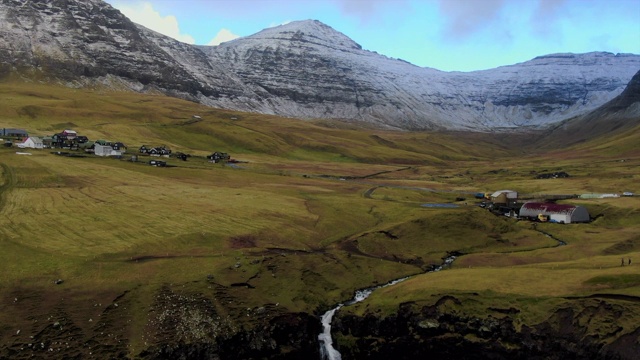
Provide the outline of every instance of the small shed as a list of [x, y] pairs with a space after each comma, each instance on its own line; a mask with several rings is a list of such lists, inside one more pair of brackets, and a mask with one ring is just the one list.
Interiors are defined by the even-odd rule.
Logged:
[[548, 216], [549, 220], [561, 223], [567, 223], [590, 222], [590, 216], [587, 209], [582, 206], [551, 203], [527, 202], [523, 204], [520, 210], [519, 216], [523, 218], [536, 218], [540, 215]]
[[518, 198], [518, 194], [516, 191], [508, 190], [500, 190], [491, 194], [490, 198], [493, 203], [500, 204], [508, 204], [514, 202], [516, 202]]

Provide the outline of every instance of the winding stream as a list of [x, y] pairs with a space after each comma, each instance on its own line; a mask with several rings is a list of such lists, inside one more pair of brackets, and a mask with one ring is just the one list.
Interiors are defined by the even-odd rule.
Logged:
[[[368, 298], [375, 290], [394, 285], [410, 278], [411, 276], [396, 279], [384, 284], [359, 290], [356, 291], [353, 298], [345, 303], [341, 303], [324, 313], [321, 318], [323, 328], [323, 332], [318, 335], [318, 339], [320, 344], [320, 350], [321, 360], [341, 360], [341, 355], [333, 346], [333, 341], [331, 335], [331, 323], [334, 315], [341, 307], [355, 304]], [[451, 255], [445, 258], [442, 264], [424, 273], [437, 272], [452, 264], [458, 256], [457, 255]], [[563, 246], [568, 243], [544, 231], [535, 228], [533, 229], [558, 242], [557, 246]]]
[[[320, 348], [321, 360], [341, 360], [341, 355], [333, 346], [333, 341], [331, 335], [331, 322], [336, 311], [338, 311], [341, 307], [355, 304], [368, 298], [375, 290], [397, 284], [412, 277], [408, 276], [402, 278], [396, 279], [384, 284], [359, 290], [356, 291], [353, 298], [345, 303], [341, 303], [326, 312], [322, 315], [321, 320], [323, 327], [323, 332], [318, 335], [318, 339], [320, 343]], [[426, 273], [437, 272], [450, 265], [458, 257], [455, 255], [450, 255], [444, 259], [442, 264], [426, 272]]]
[[544, 235], [558, 242], [559, 243], [555, 246], [563, 246], [568, 244], [564, 241], [557, 238], [549, 233], [546, 232], [538, 229], [536, 228], [534, 228], [534, 230], [539, 232]]

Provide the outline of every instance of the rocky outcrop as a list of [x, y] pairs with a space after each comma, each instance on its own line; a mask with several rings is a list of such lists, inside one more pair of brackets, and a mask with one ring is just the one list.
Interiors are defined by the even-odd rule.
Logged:
[[420, 307], [411, 303], [402, 304], [395, 315], [381, 317], [371, 314], [362, 317], [338, 314], [334, 320], [332, 329], [337, 343], [337, 347], [344, 359], [405, 359], [428, 358], [473, 359], [635, 359], [640, 352], [640, 326], [626, 322], [630, 305], [637, 311], [637, 302], [627, 303], [601, 299], [583, 299], [573, 300], [554, 310], [545, 321], [534, 324], [521, 324], [518, 315], [522, 310], [515, 308], [487, 308], [484, 314], [459, 311], [464, 302], [453, 296], [444, 296], [433, 305]]
[[69, 0], [42, 1], [38, 0], [0, 0], [0, 75], [19, 73], [63, 83], [70, 86], [80, 86], [100, 84], [138, 91], [159, 91], [195, 100], [199, 96], [216, 97], [225, 89], [233, 89], [234, 86], [209, 86], [205, 79], [223, 85], [230, 82], [225, 76], [210, 65], [208, 61], [198, 49], [152, 32], [135, 24], [111, 6], [100, 0], [79, 1]]
[[318, 358], [317, 334], [321, 331], [321, 323], [317, 317], [304, 313], [283, 312], [272, 305], [267, 305], [256, 308], [235, 309], [242, 312], [235, 312], [232, 307], [225, 309], [226, 316], [220, 315], [221, 299], [237, 303], [239, 302], [227, 294], [227, 288], [212, 283], [212, 287], [216, 289], [218, 300], [214, 301], [201, 293], [192, 293], [176, 292], [168, 286], [163, 287], [158, 294], [149, 314], [146, 337], [150, 345], [139, 355], [145, 359], [258, 359], [262, 358], [283, 359]]
[[69, 301], [64, 299], [43, 305], [44, 299], [50, 299], [31, 289], [19, 289], [13, 292], [12, 301], [9, 309], [17, 320], [13, 326], [0, 326], [0, 359], [266, 359], [318, 359], [320, 355], [317, 337], [322, 328], [319, 318], [311, 314], [289, 311], [276, 304], [266, 304], [256, 307], [249, 307], [233, 294], [233, 289], [209, 281], [205, 291], [186, 291], [180, 286], [163, 285], [154, 294], [152, 303], [147, 306], [141, 306], [140, 294], [137, 289], [117, 295], [109, 304], [97, 303], [86, 304], [84, 298]]
[[640, 55], [602, 53], [546, 55], [520, 64], [470, 73], [446, 72], [420, 67], [366, 50], [343, 34], [318, 21], [296, 21], [213, 47], [184, 44], [133, 23], [117, 10], [101, 0], [0, 0], [0, 77], [16, 75], [61, 82], [69, 86], [107, 86], [144, 92], [157, 91], [216, 107], [302, 118], [325, 118], [364, 121], [383, 127], [406, 129], [468, 129], [475, 130], [514, 129], [545, 126], [591, 111], [621, 93], [640, 65]]
[[320, 355], [317, 340], [317, 335], [321, 330], [321, 325], [316, 317], [303, 313], [287, 313], [275, 317], [264, 323], [256, 324], [255, 328], [251, 330], [242, 329], [229, 337], [222, 336], [204, 341], [191, 342], [175, 341], [170, 340], [147, 349], [139, 355], [144, 359], [283, 359], [319, 359]]

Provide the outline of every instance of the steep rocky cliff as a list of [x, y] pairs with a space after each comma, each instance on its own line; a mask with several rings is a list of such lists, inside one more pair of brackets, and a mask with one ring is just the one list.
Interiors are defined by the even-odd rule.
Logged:
[[446, 72], [420, 67], [365, 50], [345, 35], [318, 21], [297, 21], [213, 47], [184, 44], [135, 24], [102, 0], [0, 0], [0, 77], [15, 75], [60, 82], [70, 86], [104, 85], [137, 91], [157, 91], [218, 107], [302, 118], [325, 118], [365, 121], [384, 127], [407, 129], [456, 129], [489, 130], [507, 128], [537, 127], [555, 123], [592, 110], [619, 95], [640, 66], [640, 55], [602, 53], [546, 55], [521, 64], [468, 73]]
[[479, 299], [467, 296], [443, 296], [433, 305], [421, 306], [411, 303], [401, 304], [395, 314], [386, 317], [370, 314], [363, 316], [341, 315], [334, 320], [333, 329], [343, 359], [405, 359], [428, 358], [458, 359], [636, 359], [640, 351], [640, 326], [631, 320], [639, 308], [637, 298], [612, 297], [608, 296], [567, 300], [545, 315], [546, 320], [531, 324], [523, 323], [520, 318], [521, 312], [527, 312], [526, 308], [497, 308], [489, 306], [480, 313], [468, 310], [478, 305]]

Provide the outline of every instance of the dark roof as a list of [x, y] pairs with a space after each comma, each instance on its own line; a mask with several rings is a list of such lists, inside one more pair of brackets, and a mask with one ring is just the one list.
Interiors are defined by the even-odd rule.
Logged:
[[13, 135], [28, 135], [27, 131], [22, 129], [10, 128], [2, 128], [2, 132], [0, 135], [4, 136]]

